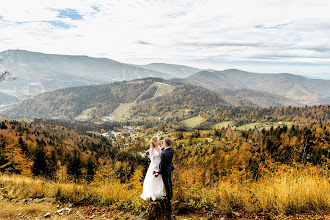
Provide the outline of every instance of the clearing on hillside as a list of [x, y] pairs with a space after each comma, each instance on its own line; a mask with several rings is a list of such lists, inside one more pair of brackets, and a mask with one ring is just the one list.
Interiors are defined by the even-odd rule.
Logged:
[[247, 130], [254, 129], [258, 129], [263, 126], [264, 123], [256, 122], [252, 123], [250, 123], [237, 127], [237, 130]]
[[130, 110], [133, 105], [145, 95], [149, 93], [147, 92], [150, 92], [152, 88], [156, 86], [157, 88], [156, 92], [150, 98], [146, 99], [144, 100], [146, 100], [160, 96], [165, 95], [172, 92], [173, 91], [175, 87], [171, 85], [159, 82], [156, 82], [151, 85], [136, 98], [133, 102], [129, 103], [121, 103], [110, 115], [111, 117], [115, 117], [115, 120], [118, 121], [120, 117], [121, 118], [125, 116], [131, 116], [130, 114]]
[[255, 123], [250, 123], [240, 126], [235, 129], [240, 130], [251, 130], [255, 129], [260, 130], [264, 129], [268, 130], [272, 127], [274, 128], [286, 126], [290, 128], [291, 126], [292, 128], [292, 123], [290, 122], [281, 122], [283, 123], [275, 122], [266, 122], [268, 123], [262, 122], [253, 122]]
[[197, 117], [190, 118], [180, 122], [179, 124], [182, 124], [188, 127], [194, 128], [195, 127], [196, 127], [202, 123], [206, 121], [207, 120], [199, 116], [195, 116]]
[[84, 110], [81, 114], [76, 117], [75, 116], [75, 120], [81, 121], [85, 121], [91, 119], [91, 114], [94, 109], [96, 109], [96, 107], [92, 107], [94, 108], [91, 108]]
[[159, 82], [158, 82], [154, 83], [154, 84], [158, 85], [158, 89], [155, 94], [154, 97], [157, 97], [165, 95], [169, 93], [173, 92], [173, 91], [175, 87], [171, 85]]
[[110, 115], [111, 117], [120, 118], [126, 116], [130, 116], [130, 115], [129, 111], [132, 105], [136, 103], [134, 102], [130, 103], [123, 103], [118, 106]]
[[213, 125], [214, 130], [215, 129], [218, 129], [227, 128], [241, 130], [251, 130], [255, 129], [260, 130], [264, 129], [269, 130], [273, 125], [273, 128], [281, 127], [286, 126], [290, 128], [290, 126], [291, 128], [293, 123], [289, 122], [255, 122], [242, 125], [238, 127], [234, 126], [233, 121], [224, 121]]
[[181, 110], [176, 110], [171, 112], [171, 111], [167, 112], [162, 116], [164, 117], [171, 118], [176, 117], [180, 117], [185, 115], [189, 113], [190, 109], [179, 109]]
[[225, 121], [218, 123], [214, 125], [213, 126], [214, 129], [219, 129], [226, 128], [230, 127], [228, 128], [234, 127], [233, 125], [233, 121]]

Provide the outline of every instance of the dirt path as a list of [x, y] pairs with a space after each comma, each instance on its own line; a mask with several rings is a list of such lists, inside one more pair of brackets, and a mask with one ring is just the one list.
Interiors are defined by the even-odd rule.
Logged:
[[[93, 207], [89, 206], [73, 207], [69, 204], [57, 204], [54, 199], [39, 199], [19, 200], [21, 201], [13, 200], [9, 201], [4, 199], [0, 199], [0, 220], [40, 220], [44, 219], [59, 220], [80, 220], [85, 219], [104, 220], [108, 219], [127, 220], [139, 220], [144, 219], [139, 216], [135, 216], [128, 213], [110, 210], [105, 207]], [[231, 216], [235, 219], [265, 219], [288, 220], [292, 219], [299, 220], [330, 220], [330, 215], [322, 215], [300, 214], [295, 216], [291, 216], [280, 214], [252, 214], [244, 216], [238, 213], [235, 213], [239, 216]], [[185, 215], [177, 215], [176, 220], [207, 220], [206, 216], [191, 214]], [[231, 218], [221, 215], [217, 215], [212, 219], [226, 220]]]
[[[0, 203], [0, 219], [2, 220], [31, 219], [35, 220], [39, 219], [64, 220], [96, 219], [94, 220], [117, 219], [119, 220], [124, 219], [134, 219], [138, 220], [142, 219], [141, 217], [132, 215], [131, 214], [117, 211], [113, 211], [104, 207], [91, 207], [87, 206], [79, 207], [73, 207], [69, 204], [58, 204], [52, 199], [44, 199], [14, 200], [9, 201], [1, 198]], [[207, 219], [201, 216], [191, 215], [187, 215], [183, 216], [177, 216], [176, 219], [179, 220], [202, 220]]]

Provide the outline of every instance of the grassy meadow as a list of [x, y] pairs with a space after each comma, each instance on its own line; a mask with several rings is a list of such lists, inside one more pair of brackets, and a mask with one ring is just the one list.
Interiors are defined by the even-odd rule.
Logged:
[[[280, 166], [273, 170], [263, 170], [264, 176], [257, 181], [246, 180], [244, 171], [239, 171], [212, 185], [206, 187], [196, 184], [202, 176], [192, 170], [181, 170], [173, 175], [174, 189], [174, 197], [172, 201], [174, 209], [178, 213], [186, 211], [196, 211], [205, 213], [211, 218], [220, 213], [230, 216], [233, 212], [252, 213], [283, 213], [288, 214], [309, 213], [326, 214], [330, 212], [330, 178], [327, 171], [322, 171], [316, 167], [307, 167], [291, 168], [284, 166]], [[136, 170], [130, 183], [123, 184], [111, 176], [107, 166], [102, 172], [97, 174], [93, 182], [89, 184], [85, 183], [79, 183], [52, 181], [47, 181], [43, 179], [27, 177], [19, 175], [9, 175], [1, 173], [0, 178], [1, 195], [8, 200], [17, 199], [41, 198], [54, 199], [58, 201], [72, 203], [76, 205], [85, 205], [106, 206], [116, 210], [120, 210], [140, 215], [147, 209], [147, 203], [139, 197], [142, 191], [142, 170]]]
[[165, 95], [169, 93], [173, 92], [173, 91], [175, 87], [171, 85], [163, 83], [157, 82], [158, 83], [154, 83], [158, 85], [158, 88], [154, 96], [155, 97], [157, 97]]
[[207, 120], [199, 116], [195, 116], [197, 117], [190, 118], [180, 122], [180, 124], [184, 124], [182, 125], [193, 128], [196, 127], [202, 123], [206, 121]]

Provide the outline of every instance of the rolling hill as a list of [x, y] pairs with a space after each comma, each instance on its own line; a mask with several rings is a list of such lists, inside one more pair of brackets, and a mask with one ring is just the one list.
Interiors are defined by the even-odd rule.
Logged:
[[17, 80], [1, 83], [0, 91], [17, 97], [22, 99], [45, 92], [62, 88], [69, 87], [88, 85], [98, 84], [149, 77], [172, 78], [168, 74], [128, 64], [118, 62], [110, 59], [102, 58], [94, 58], [86, 56], [57, 55], [40, 53], [22, 50], [7, 50], [0, 53], [0, 57], [3, 61], [2, 64], [3, 68], [13, 72]]
[[154, 82], [151, 80], [145, 80], [141, 81], [117, 82], [108, 84], [74, 87], [67, 88], [41, 94], [29, 99], [25, 100], [20, 103], [5, 107], [2, 111], [4, 115], [11, 117], [45, 118], [56, 118], [73, 119], [83, 113], [83, 111], [94, 108], [91, 113], [93, 118], [103, 115], [107, 115], [114, 111], [121, 103], [131, 103]]
[[217, 109], [221, 109], [232, 106], [239, 107], [243, 106], [248, 107], [277, 107], [285, 105], [300, 105], [294, 100], [277, 95], [248, 89], [234, 90], [225, 89], [220, 91], [210, 90], [199, 86], [181, 83], [177, 83], [159, 78], [146, 78], [129, 81], [119, 82], [115, 82], [108, 84], [73, 87], [66, 88], [44, 93], [25, 100], [19, 103], [5, 106], [0, 109], [0, 115], [13, 118], [56, 118], [72, 120], [89, 121], [99, 121], [108, 117], [113, 117], [117, 121], [127, 117], [154, 119], [160, 117], [168, 118], [187, 119], [188, 115], [195, 117], [202, 112], [206, 118], [212, 117]]
[[266, 74], [254, 73], [233, 69], [212, 72], [208, 71], [201, 71], [190, 76], [183, 80], [186, 83], [197, 85], [210, 89], [218, 90], [231, 89], [236, 94], [235, 90], [250, 89], [257, 91], [265, 92], [286, 97], [287, 98], [294, 99], [298, 104], [307, 105], [328, 104], [330, 93], [330, 80], [312, 79], [296, 75], [286, 73], [278, 74]]
[[220, 91], [220, 93], [226, 101], [230, 102], [231, 103], [236, 106], [245, 105], [255, 106], [266, 107], [271, 107], [292, 106], [301, 106], [301, 104], [296, 101], [296, 100], [279, 95], [274, 94], [266, 92], [259, 91], [251, 89], [225, 89]]
[[19, 100], [19, 99], [15, 97], [5, 93], [1, 92], [0, 93], [0, 105], [4, 105], [9, 104], [14, 102], [18, 102]]
[[[182, 109], [190, 109], [198, 111], [202, 108], [212, 109], [219, 105], [231, 105], [224, 100], [218, 92], [208, 90], [201, 87], [176, 83], [158, 78], [144, 78], [146, 79], [136, 80], [125, 82], [116, 82], [108, 84], [74, 87], [67, 88], [41, 94], [25, 100], [20, 103], [3, 107], [0, 111], [0, 114], [6, 117], [21, 118], [19, 117], [36, 118], [52, 118], [75, 119], [98, 120], [108, 116], [117, 117], [127, 115], [133, 116], [150, 114], [150, 109], [143, 109], [143, 103], [155, 103], [160, 109], [150, 115], [158, 116], [168, 111], [176, 111]], [[168, 106], [159, 106], [166, 102]]]
[[185, 78], [198, 72], [202, 70], [200, 69], [182, 65], [178, 65], [162, 63], [150, 63], [152, 64], [144, 65], [139, 66], [144, 68], [152, 70], [165, 73], [172, 76], [172, 77], [179, 78]]

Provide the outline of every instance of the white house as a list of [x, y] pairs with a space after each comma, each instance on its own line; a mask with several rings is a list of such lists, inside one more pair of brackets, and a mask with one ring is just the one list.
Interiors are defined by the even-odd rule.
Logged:
[[113, 122], [115, 117], [106, 117], [102, 120], [108, 122]]

